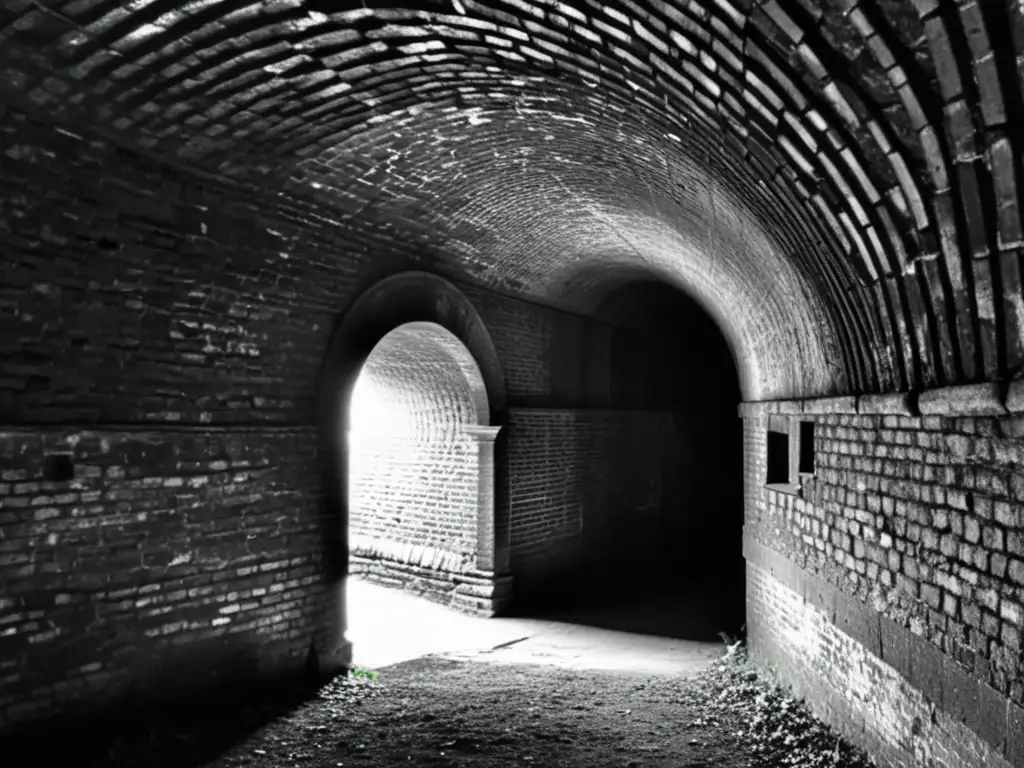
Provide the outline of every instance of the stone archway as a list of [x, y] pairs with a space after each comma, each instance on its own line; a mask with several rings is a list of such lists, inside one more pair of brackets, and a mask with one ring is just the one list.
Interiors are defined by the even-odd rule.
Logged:
[[433, 322], [411, 322], [396, 327], [381, 339], [364, 362], [352, 392], [348, 428], [348, 478], [349, 574], [410, 591], [435, 601], [475, 613], [493, 614], [507, 594], [508, 577], [500, 577], [501, 588], [494, 577], [494, 443], [501, 426], [492, 426], [486, 384], [472, 354], [454, 333]]
[[[384, 279], [364, 292], [340, 319], [321, 368], [318, 401], [322, 487], [320, 516], [326, 586], [323, 610], [324, 624], [316, 648], [320, 669], [328, 670], [347, 666], [351, 660], [351, 645], [346, 638], [345, 583], [350, 567], [348, 467], [349, 459], [348, 433], [352, 399], [360, 371], [379, 342], [395, 329], [410, 323], [432, 323], [457, 338], [479, 370], [486, 394], [486, 424], [477, 428], [483, 438], [506, 422], [506, 399], [504, 377], [495, 346], [479, 314], [466, 296], [447, 280], [423, 271], [407, 271]], [[476, 531], [481, 542], [474, 579], [461, 579], [459, 585], [461, 607], [491, 614], [502, 608], [511, 591], [509, 564], [509, 509], [500, 481], [491, 487], [493, 514]], [[490, 443], [485, 439], [478, 441], [478, 465], [500, 467], [505, 447], [500, 438]], [[481, 403], [477, 402], [478, 424], [484, 424], [479, 416]], [[466, 436], [475, 430], [467, 427]]]

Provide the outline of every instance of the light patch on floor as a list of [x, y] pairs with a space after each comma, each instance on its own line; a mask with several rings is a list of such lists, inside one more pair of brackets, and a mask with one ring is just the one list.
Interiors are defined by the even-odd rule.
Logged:
[[353, 644], [353, 663], [361, 667], [375, 669], [433, 654], [455, 658], [506, 664], [532, 664], [556, 666], [565, 668], [674, 674], [694, 674], [725, 652], [724, 644], [692, 641], [604, 629], [562, 621], [515, 618], [482, 618], [469, 616], [411, 595], [355, 579], [348, 579], [348, 637]]

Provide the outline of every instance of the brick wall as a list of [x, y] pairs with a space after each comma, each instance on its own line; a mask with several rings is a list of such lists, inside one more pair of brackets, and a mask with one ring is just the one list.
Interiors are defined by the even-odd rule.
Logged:
[[[683, 340], [653, 322], [643, 329], [627, 328], [537, 305], [513, 301], [471, 286], [459, 285], [480, 312], [502, 361], [510, 406], [563, 409], [568, 408], [668, 410], [679, 406], [681, 390], [687, 389], [688, 371], [676, 367], [691, 347], [705, 347], [708, 341]], [[641, 294], [635, 301], [642, 303], [647, 297]]]
[[[34, 717], [67, 712], [74, 702], [117, 701], [160, 677], [159, 690], [204, 685], [220, 675], [300, 666], [313, 641], [325, 648], [324, 532], [320, 528], [314, 400], [319, 369], [336, 314], [358, 293], [367, 262], [342, 231], [308, 206], [264, 199], [244, 190], [157, 164], [100, 140], [56, 130], [0, 108], [0, 304], [4, 305], [0, 363], [0, 514], [3, 518], [2, 560], [0, 721], [5, 729]], [[41, 485], [49, 451], [71, 452], [76, 474], [72, 481]]]
[[[321, 541], [311, 475], [314, 459], [310, 430], [260, 428], [256, 430], [149, 428], [127, 431], [51, 428], [0, 432], [0, 580], [5, 585], [0, 603], [0, 726], [98, 698], [115, 699], [156, 679], [165, 692], [237, 671], [238, 664], [265, 667], [301, 665], [318, 630]], [[65, 455], [72, 462], [70, 479], [46, 480], [44, 456]]]
[[443, 569], [460, 571], [475, 567], [478, 479], [477, 445], [474, 440], [454, 434], [450, 440], [415, 441], [404, 437], [353, 443], [350, 464], [350, 551], [358, 554], [386, 556], [387, 544], [402, 545], [402, 554], [393, 557], [406, 562], [437, 556], [443, 558]]
[[0, 114], [0, 145], [6, 150], [0, 182], [0, 299], [7, 306], [0, 394], [0, 414], [6, 423], [61, 422], [232, 424], [310, 422], [317, 374], [336, 313], [355, 297], [366, 262], [345, 240], [345, 231], [331, 226], [308, 207], [260, 200], [251, 194], [149, 162], [98, 140], [72, 137], [7, 110]]
[[[322, 478], [317, 474], [316, 380], [335, 320], [361, 292], [384, 276], [417, 265], [400, 245], [352, 229], [309, 203], [262, 193], [154, 162], [88, 135], [60, 131], [0, 108], [0, 306], [0, 336], [1, 514], [0, 571], [6, 591], [0, 602], [0, 721], [5, 726], [66, 709], [71, 701], [94, 701], [101, 688], [111, 700], [171, 668], [175, 680], [197, 684], [212, 670], [238, 666], [209, 660], [242, 658], [255, 665], [300, 664], [325, 616], [325, 535], [318, 511]], [[609, 344], [622, 335], [605, 325], [462, 285], [493, 335], [509, 386], [510, 403], [610, 406]], [[76, 478], [58, 485], [39, 485], [49, 451], [70, 451]]]
[[[235, 424], [311, 422], [317, 376], [335, 319], [361, 292], [385, 275], [417, 265], [384, 236], [369, 245], [366, 236], [308, 203], [286, 198], [265, 199], [252, 191], [156, 163], [97, 139], [74, 136], [29, 119], [10, 108], [0, 111], [0, 145], [19, 149], [4, 155], [0, 187], [0, 298], [14, 311], [4, 317], [0, 415], [6, 423], [74, 422]], [[510, 399], [522, 405], [608, 406], [609, 365], [603, 352], [620, 335], [611, 326], [458, 283], [481, 315], [502, 359]]]
[[964, 723], [939, 709], [901, 673], [841, 630], [799, 592], [780, 582], [775, 576], [755, 564], [748, 568], [748, 627], [757, 640], [754, 657], [756, 663], [777, 670], [798, 696], [805, 698], [817, 714], [837, 726], [844, 735], [865, 746], [881, 765], [912, 765], [966, 768], [1009, 765], [1001, 754]]
[[[1024, 476], [1020, 461], [1024, 447], [1024, 417], [1008, 414], [997, 401], [964, 417], [947, 407], [941, 415], [922, 394], [920, 416], [897, 399], [895, 412], [878, 413], [869, 397], [861, 407], [852, 407], [853, 398], [835, 413], [810, 412], [799, 404], [782, 404], [781, 410], [796, 410], [791, 416], [751, 407], [745, 419], [746, 489], [746, 537], [765, 552], [792, 563], [798, 578], [818, 580], [819, 591], [796, 589], [798, 599], [747, 559], [751, 617], [751, 643], [756, 653], [781, 665], [784, 679], [799, 681], [831, 719], [853, 730], [866, 728], [864, 740], [894, 766], [915, 753], [927, 765], [981, 765], [978, 738], [992, 753], [1024, 761], [1024, 736], [1021, 632], [1024, 627]], [[766, 429], [783, 429], [787, 420], [814, 422], [815, 475], [802, 478], [802, 489], [765, 487]], [[933, 722], [923, 731], [908, 729], [927, 707], [937, 708], [953, 725]], [[808, 657], [799, 643], [823, 649]], [[870, 699], [887, 709], [876, 711], [865, 703]], [[780, 614], [789, 617], [774, 623], [766, 618]]]
[[523, 409], [510, 412], [507, 458], [510, 466], [511, 558], [518, 590], [554, 585], [560, 577], [602, 560], [610, 571], [632, 562], [654, 547], [665, 526], [664, 512], [676, 512], [679, 470], [673, 461], [678, 452], [671, 414], [630, 411], [579, 411], [544, 409]]
[[[587, 593], [599, 592], [598, 573], [621, 580], [630, 572], [639, 573], [638, 563], [681, 571], [692, 560], [705, 566], [710, 544], [728, 538], [736, 556], [723, 568], [721, 559], [709, 565], [718, 573], [733, 572], [742, 580], [739, 531], [742, 500], [727, 487], [738, 483], [739, 452], [728, 453], [734, 437], [719, 425], [723, 413], [734, 419], [738, 387], [727, 349], [720, 338], [708, 338], [708, 318], [686, 316], [688, 333], [679, 337], [679, 313], [647, 317], [643, 310], [653, 297], [643, 292], [627, 298], [644, 320], [627, 328], [592, 322], [553, 310], [526, 313], [491, 296], [476, 297], [505, 367], [510, 409], [498, 474], [507, 488], [511, 569], [517, 595], [529, 599], [573, 582]], [[714, 475], [725, 487], [702, 480]], [[700, 360], [699, 374], [686, 361]]]

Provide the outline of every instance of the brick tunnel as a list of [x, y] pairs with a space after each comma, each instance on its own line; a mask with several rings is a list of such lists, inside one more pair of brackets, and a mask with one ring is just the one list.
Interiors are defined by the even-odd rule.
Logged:
[[[775, 670], [821, 717], [888, 765], [1024, 766], [1024, 301], [1020, 279], [1024, 112], [1024, 4], [1006, 0], [435, 0], [418, 4], [308, 0], [0, 0], [0, 704], [0, 734], [20, 734], [106, 707], [350, 664], [344, 586], [348, 574], [369, 573], [487, 614], [555, 595], [569, 602], [612, 590], [611, 575], [630, 573], [636, 585], [723, 590], [708, 629], [745, 624], [752, 662]], [[350, 482], [374, 457], [358, 436], [360, 377], [401, 382], [402, 372], [430, 380], [419, 393], [379, 385], [416, 414], [442, 403], [446, 420], [405, 423], [421, 440], [407, 488]], [[429, 477], [452, 477], [432, 508]]]

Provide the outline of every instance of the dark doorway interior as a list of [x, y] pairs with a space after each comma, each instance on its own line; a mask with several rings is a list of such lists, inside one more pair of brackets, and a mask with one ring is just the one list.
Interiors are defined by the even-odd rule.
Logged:
[[[673, 411], [678, 452], [670, 458], [674, 489], [664, 499], [659, 531], [640, 561], [625, 562], [611, 555], [549, 585], [542, 597], [519, 602], [516, 613], [542, 616], [626, 631], [708, 641], [742, 637], [745, 617], [745, 570], [742, 552], [743, 502], [742, 424], [737, 409], [741, 396], [738, 373], [727, 342], [713, 319], [686, 294], [660, 282], [635, 283], [608, 297], [601, 310], [604, 317], [634, 332], [613, 350], [616, 399], [621, 407]], [[642, 338], [654, 348], [639, 370], [635, 339]]]

